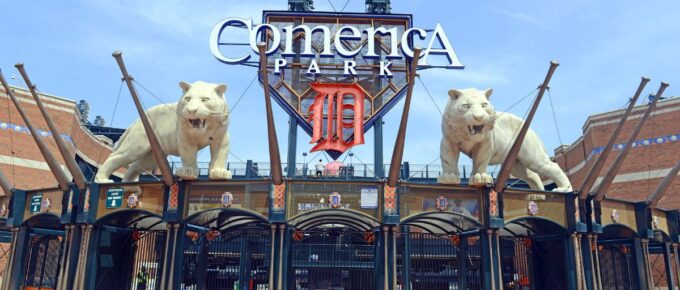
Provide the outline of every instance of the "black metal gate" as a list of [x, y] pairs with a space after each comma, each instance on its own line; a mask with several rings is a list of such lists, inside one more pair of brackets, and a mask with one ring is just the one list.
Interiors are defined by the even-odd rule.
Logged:
[[222, 233], [215, 231], [203, 233], [188, 231], [186, 236], [187, 240], [185, 244], [183, 272], [183, 289], [190, 290], [246, 289], [251, 290], [265, 289], [268, 285], [270, 260], [271, 239], [270, 234], [266, 231], [255, 229], [248, 230], [244, 229]]
[[402, 286], [402, 289], [422, 290], [481, 289], [481, 272], [479, 240], [476, 236], [462, 239], [459, 235], [439, 235], [421, 232], [400, 233], [397, 247], [398, 255], [398, 284], [403, 285], [409, 283], [411, 287]]
[[149, 231], [137, 231], [133, 232], [132, 237], [133, 242], [132, 247], [133, 259], [131, 276], [131, 290], [153, 290], [160, 289], [161, 277], [164, 264], [163, 258], [165, 250], [166, 238], [166, 231], [162, 230], [153, 230]]
[[556, 239], [552, 237], [549, 239], [537, 236], [528, 237], [500, 236], [503, 284], [504, 289], [513, 290], [519, 289], [526, 290], [532, 290], [547, 289], [556, 290], [567, 289], [566, 268], [564, 239]]
[[290, 289], [302, 290], [332, 289], [336, 290], [375, 289], [376, 285], [374, 233], [369, 231], [365, 233], [348, 227], [335, 227], [331, 228], [322, 228], [301, 232], [293, 233], [292, 264], [290, 275], [293, 279], [290, 283]]
[[633, 262], [633, 258], [629, 247], [625, 245], [598, 245], [598, 251], [600, 267], [600, 273], [603, 290], [624, 290], [633, 289], [634, 282], [633, 281], [634, 274], [632, 270], [634, 266]]
[[32, 234], [29, 239], [28, 252], [26, 259], [23, 288], [26, 289], [52, 289], [56, 288], [60, 263], [63, 252], [63, 237], [55, 235], [42, 235]]
[[480, 240], [478, 236], [473, 236], [462, 239], [461, 244], [462, 250], [464, 254], [461, 255], [465, 260], [463, 265], [465, 266], [464, 273], [465, 280], [464, 281], [459, 289], [480, 290], [482, 289], [482, 282], [481, 257], [481, 253]]

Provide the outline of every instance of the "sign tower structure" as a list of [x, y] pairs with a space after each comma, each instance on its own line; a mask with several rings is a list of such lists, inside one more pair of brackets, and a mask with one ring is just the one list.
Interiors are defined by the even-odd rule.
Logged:
[[[364, 144], [364, 133], [374, 126], [374, 177], [384, 178], [382, 118], [405, 94], [414, 77], [410, 75], [418, 69], [433, 68], [464, 69], [441, 25], [437, 24], [435, 29], [427, 30], [412, 26], [412, 14], [390, 14], [390, 1], [366, 1], [366, 13], [332, 12], [312, 12], [313, 0], [288, 0], [288, 11], [263, 11], [262, 24], [255, 24], [252, 19], [233, 17], [224, 19], [216, 24], [211, 33], [211, 52], [222, 63], [255, 66], [257, 62], [249, 60], [252, 55], [242, 49], [246, 44], [256, 51], [265, 62], [260, 62], [260, 81], [265, 89], [289, 116], [288, 157], [286, 174], [290, 177], [296, 176], [297, 131], [299, 127], [312, 137], [309, 144], [315, 144], [310, 151], [324, 151], [333, 159], [337, 159], [355, 145]], [[248, 29], [249, 43], [234, 43], [226, 40], [233, 28]], [[446, 66], [428, 64], [429, 55], [445, 56], [448, 61]], [[413, 45], [416, 40], [424, 40], [429, 37], [429, 46], [422, 52]], [[238, 52], [224, 52], [220, 47], [239, 45]], [[416, 65], [411, 65], [417, 57]]]
[[[297, 130], [300, 125], [307, 125], [305, 129], [308, 133], [312, 130], [312, 142], [319, 142], [311, 151], [323, 150], [321, 143], [328, 140], [327, 136], [340, 134], [339, 138], [345, 140], [346, 148], [363, 143], [363, 133], [369, 126], [374, 126], [374, 166], [373, 170], [376, 177], [381, 178], [385, 177], [383, 154], [382, 114], [378, 114], [368, 126], [363, 126], [364, 120], [344, 120], [346, 126], [333, 134], [327, 130], [333, 126], [328, 126], [342, 121], [347, 116], [336, 116], [336, 120], [332, 120], [328, 104], [333, 102], [332, 97], [328, 96], [325, 101], [319, 98], [320, 92], [313, 103], [324, 103], [315, 114], [310, 112], [309, 116], [300, 116], [313, 123], [319, 121], [329, 124], [310, 128], [310, 123], [300, 124], [300, 118], [296, 118], [295, 114], [290, 114], [289, 121], [288, 151], [287, 160], [288, 166], [286, 176], [293, 177], [296, 173], [297, 141]], [[337, 69], [323, 75], [324, 81], [317, 75], [310, 75], [305, 73], [301, 65], [294, 65], [289, 70], [291, 71], [289, 80], [282, 79], [282, 82], [289, 82], [291, 91], [315, 93], [310, 89], [315, 82], [320, 87], [329, 80], [334, 79], [344, 83], [360, 82], [362, 76], [347, 77], [342, 70]], [[370, 59], [365, 59], [365, 64], [370, 68], [364, 78], [373, 85], [360, 88], [366, 90], [367, 88], [373, 97], [383, 93], [383, 88], [388, 86], [383, 81], [387, 77], [379, 75], [381, 57]], [[373, 1], [369, 0], [366, 4], [366, 13], [370, 14], [383, 15], [389, 14], [391, 10], [390, 0]], [[314, 9], [312, 0], [288, 0], [288, 7], [291, 12], [311, 13]], [[301, 64], [301, 53], [305, 35], [292, 33], [296, 38], [292, 46], [294, 54], [292, 64]], [[381, 98], [376, 98], [375, 102], [371, 104], [369, 108], [364, 108], [364, 104], [353, 103], [353, 110], [372, 110], [374, 106], [380, 108], [385, 104]], [[348, 131], [354, 131], [351, 125], [356, 125], [357, 121], [362, 125], [361, 132], [352, 132], [349, 137], [343, 136]], [[328, 154], [334, 159], [338, 158], [344, 151], [327, 150]], [[295, 27], [304, 23], [304, 18], [295, 18], [291, 24]], [[383, 55], [383, 50], [379, 45], [374, 48], [373, 52], [379, 56]], [[371, 20], [370, 25], [376, 28], [382, 25], [380, 21]], [[332, 63], [338, 63], [331, 60], [325, 63], [321, 60], [321, 69]], [[300, 108], [305, 105], [290, 101], [291, 106]], [[303, 100], [309, 96], [302, 95], [300, 103], [310, 100]], [[321, 117], [312, 122], [314, 116], [320, 113]], [[308, 167], [303, 164], [303, 171]], [[358, 42], [353, 45], [363, 45]], [[345, 109], [351, 107], [345, 104]], [[409, 29], [406, 25], [403, 30]], [[343, 108], [338, 103], [337, 107]], [[361, 137], [354, 134], [360, 133]], [[364, 119], [363, 113], [360, 118]], [[341, 112], [346, 111], [340, 108]], [[347, 44], [350, 48], [352, 44]]]

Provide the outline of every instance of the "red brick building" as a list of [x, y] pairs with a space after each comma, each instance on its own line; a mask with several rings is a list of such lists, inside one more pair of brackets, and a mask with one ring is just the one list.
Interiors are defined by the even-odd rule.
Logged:
[[[644, 200], [658, 185], [680, 158], [680, 98], [676, 97], [671, 99], [660, 100], [637, 137], [625, 161], [616, 176], [607, 196], [625, 200], [636, 201]], [[575, 188], [581, 185], [585, 176], [593, 165], [619, 122], [625, 110], [621, 109], [589, 116], [583, 126], [583, 136], [570, 145], [563, 145], [555, 150], [555, 160], [566, 172]], [[647, 101], [644, 105], [636, 105], [625, 124], [622, 132], [616, 141], [616, 145], [607, 158], [605, 165], [596, 182], [594, 190], [604, 175], [616, 158], [647, 108]], [[666, 193], [666, 197], [660, 203], [661, 208], [674, 209], [680, 209], [680, 197], [677, 193], [680, 189], [680, 178], [676, 178]]]
[[[51, 173], [34, 140], [12, 101], [8, 96], [3, 88], [0, 88], [0, 169], [16, 188], [29, 189], [56, 187], [58, 182]], [[46, 94], [41, 94], [42, 100], [63, 137], [71, 147], [73, 153], [83, 162], [91, 166], [98, 167], [110, 154], [112, 142], [103, 136], [96, 136], [80, 123], [80, 115], [75, 101]], [[50, 131], [34, 100], [28, 91], [22, 88], [13, 88], [16, 96], [23, 105], [33, 125], [50, 150], [60, 162], [64, 164]], [[62, 165], [67, 175], [70, 176], [67, 169]], [[85, 172], [86, 175], [91, 176], [91, 172]], [[5, 194], [0, 188], [0, 194]]]

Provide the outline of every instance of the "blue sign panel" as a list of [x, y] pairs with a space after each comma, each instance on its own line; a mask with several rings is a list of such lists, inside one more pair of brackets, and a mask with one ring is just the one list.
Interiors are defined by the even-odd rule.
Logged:
[[115, 188], [109, 188], [106, 193], [106, 200], [105, 204], [106, 208], [119, 208], [122, 206], [122, 202], [124, 193], [124, 189], [122, 188], [117, 187]]

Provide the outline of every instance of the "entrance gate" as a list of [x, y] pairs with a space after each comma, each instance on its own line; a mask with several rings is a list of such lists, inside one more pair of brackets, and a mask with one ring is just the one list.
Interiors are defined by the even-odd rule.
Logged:
[[30, 290], [40, 290], [55, 289], [57, 284], [60, 261], [63, 253], [63, 237], [55, 235], [47, 235], [31, 234], [29, 242], [24, 272], [24, 276], [23, 289]]
[[500, 236], [502, 272], [504, 289], [513, 290], [519, 289], [526, 290], [532, 290], [547, 289], [558, 290], [567, 289], [565, 249], [563, 240], [561, 236], [527, 236], [523, 237], [507, 236]]
[[[164, 263], [163, 258], [166, 240], [166, 232], [162, 230], [155, 230], [153, 231], [134, 231], [132, 235], [133, 242], [132, 247], [133, 255], [133, 259], [131, 277], [131, 290], [143, 289], [146, 290], [153, 290], [160, 289], [161, 278], [161, 274], [163, 270]], [[141, 287], [143, 285], [146, 287]]]
[[[443, 235], [421, 232], [400, 233], [398, 245], [398, 273], [399, 284], [405, 284], [404, 275], [409, 275], [410, 286], [402, 289], [425, 290], [468, 289], [472, 290], [481, 289], [481, 254], [477, 237], [463, 238], [457, 235]], [[404, 266], [408, 263], [408, 269]]]
[[268, 285], [268, 277], [270, 262], [270, 255], [271, 241], [270, 234], [266, 231], [258, 228], [252, 229], [245, 228], [240, 230], [230, 231], [222, 234], [216, 231], [209, 231], [204, 233], [192, 231], [187, 231], [184, 255], [184, 268], [183, 289], [192, 290], [244, 289], [252, 290], [265, 289]]
[[319, 227], [304, 232], [298, 231], [293, 234], [292, 262], [291, 282], [290, 289], [305, 289], [309, 290], [322, 289], [376, 289], [376, 274], [375, 270], [376, 256], [375, 237], [373, 232], [362, 232], [349, 227], [339, 226], [333, 227]]
[[634, 285], [633, 278], [635, 274], [633, 272], [633, 259], [630, 248], [626, 245], [598, 245], [598, 251], [601, 273], [600, 271], [603, 289], [608, 290], [624, 290], [633, 289]]
[[166, 230], [126, 230], [103, 229], [99, 241], [97, 278], [95, 286], [99, 290], [107, 289], [136, 290], [140, 289], [151, 290], [160, 289], [161, 275], [164, 264], [163, 258], [166, 241]]

